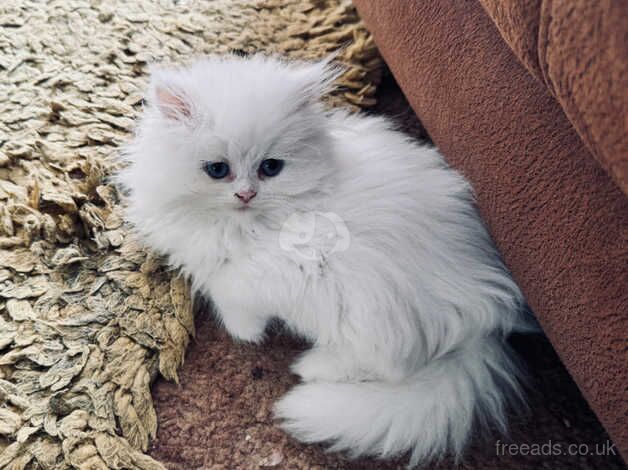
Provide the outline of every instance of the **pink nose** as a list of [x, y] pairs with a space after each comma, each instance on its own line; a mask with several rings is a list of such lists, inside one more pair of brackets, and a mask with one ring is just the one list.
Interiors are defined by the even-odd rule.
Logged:
[[257, 195], [256, 191], [252, 190], [244, 190], [246, 191], [242, 191], [235, 193], [235, 197], [236, 197], [245, 203], [247, 203]]

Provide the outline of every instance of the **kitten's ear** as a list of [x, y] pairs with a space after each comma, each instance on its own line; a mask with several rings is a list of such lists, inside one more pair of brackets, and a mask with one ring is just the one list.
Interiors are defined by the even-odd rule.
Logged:
[[179, 121], [184, 120], [189, 120], [192, 116], [191, 106], [186, 98], [177, 90], [175, 90], [171, 87], [157, 86], [155, 89], [154, 98], [156, 106], [163, 115], [167, 118]]
[[327, 93], [333, 89], [335, 80], [339, 78], [345, 71], [344, 67], [336, 62], [333, 62], [339, 54], [339, 50], [320, 61], [312, 63], [306, 63], [298, 66], [294, 72], [299, 84], [299, 89], [300, 107], [319, 101]]
[[155, 106], [164, 117], [170, 120], [182, 122], [190, 121], [193, 115], [192, 101], [183, 90], [176, 79], [176, 73], [168, 70], [152, 68], [151, 73], [151, 79], [149, 87], [149, 101], [151, 105]]

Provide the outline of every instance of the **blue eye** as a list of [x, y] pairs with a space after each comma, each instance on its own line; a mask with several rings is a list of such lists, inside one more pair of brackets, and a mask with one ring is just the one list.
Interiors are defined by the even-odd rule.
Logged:
[[229, 174], [230, 170], [229, 165], [224, 162], [203, 162], [203, 170], [211, 177], [215, 179], [220, 179], [224, 178]]
[[263, 160], [259, 168], [260, 173], [265, 176], [269, 177], [273, 177], [279, 174], [283, 168], [284, 164], [284, 160], [274, 159], [267, 159]]

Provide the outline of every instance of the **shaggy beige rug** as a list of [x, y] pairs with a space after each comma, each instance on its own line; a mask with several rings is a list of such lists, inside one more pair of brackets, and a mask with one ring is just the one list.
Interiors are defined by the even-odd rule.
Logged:
[[129, 138], [145, 84], [147, 63], [166, 60], [183, 62], [199, 54], [260, 51], [280, 53], [299, 58], [317, 58], [344, 46], [339, 58], [348, 68], [330, 102], [360, 107], [373, 105], [381, 63], [370, 36], [365, 32], [348, 0], [144, 0], [131, 2], [88, 0], [4, 0], [0, 6], [0, 469], [40, 468], [45, 469], [160, 469], [164, 466], [145, 454], [158, 426], [149, 386], [159, 374], [175, 382], [190, 335], [194, 335], [193, 308], [187, 286], [128, 235], [116, 190], [107, 183], [107, 176], [116, 170], [118, 147]]

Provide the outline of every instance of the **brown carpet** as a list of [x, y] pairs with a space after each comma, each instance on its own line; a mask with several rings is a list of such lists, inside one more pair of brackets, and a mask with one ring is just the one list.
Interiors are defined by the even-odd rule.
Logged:
[[[282, 469], [403, 469], [406, 460], [402, 458], [395, 462], [382, 462], [370, 460], [351, 462], [338, 455], [325, 453], [321, 447], [300, 445], [277, 428], [272, 416], [272, 404], [298, 380], [289, 374], [288, 366], [304, 346], [280, 333], [273, 333], [263, 346], [235, 345], [206, 312], [197, 316], [197, 334], [189, 349], [184, 366], [180, 372], [180, 385], [158, 380], [152, 389], [158, 417], [158, 433], [150, 454], [172, 470], [277, 468]], [[469, 449], [463, 462], [457, 467], [449, 460], [429, 467], [436, 469], [460, 468], [465, 469], [622, 469], [626, 466], [611, 448], [610, 455], [594, 455], [606, 452], [607, 436], [547, 341], [542, 336], [513, 337], [513, 344], [524, 358], [530, 370], [529, 411], [511, 418], [511, 436], [500, 441], [520, 445], [521, 452], [529, 455], [517, 455], [496, 445], [497, 436], [476, 440]], [[378, 92], [378, 104], [374, 112], [393, 116], [406, 131], [424, 140], [426, 135], [395, 83], [388, 76]], [[587, 455], [568, 455], [579, 452]], [[523, 444], [531, 445], [527, 451]]]

